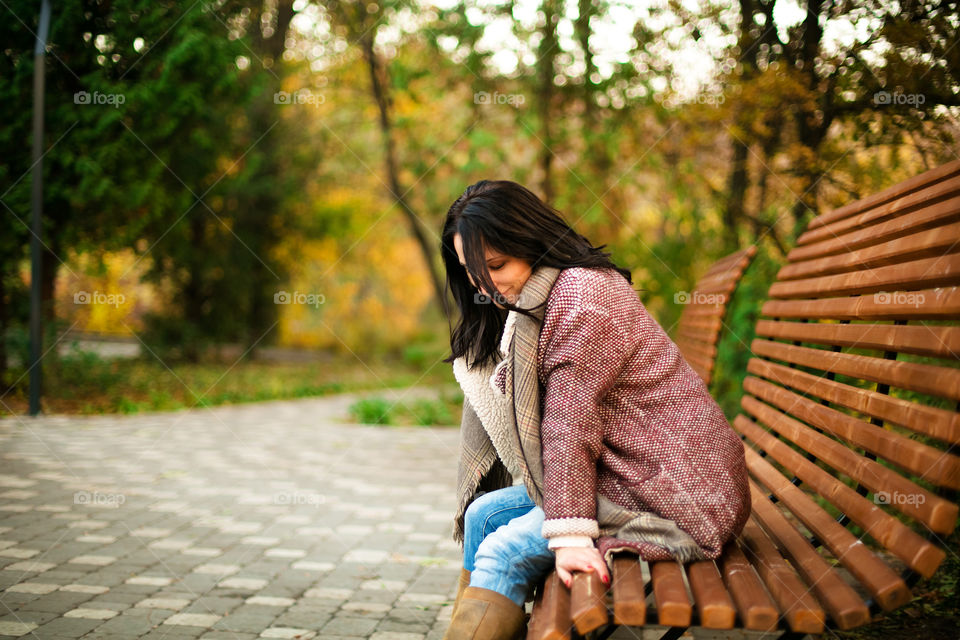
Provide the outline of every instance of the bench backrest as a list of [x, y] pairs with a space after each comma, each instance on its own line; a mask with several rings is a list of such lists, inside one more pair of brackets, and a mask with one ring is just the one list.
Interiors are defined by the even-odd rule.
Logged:
[[709, 387], [717, 354], [717, 346], [726, 310], [733, 292], [756, 251], [756, 246], [752, 245], [744, 249], [728, 255], [714, 263], [697, 283], [693, 292], [677, 295], [686, 298], [677, 301], [684, 305], [678, 325], [675, 341], [685, 359]]
[[[756, 328], [741, 405], [744, 411], [733, 422], [745, 440], [754, 506], [749, 528], [760, 527], [805, 579], [836, 623], [844, 629], [868, 622], [872, 605], [888, 611], [910, 600], [909, 587], [918, 576], [929, 577], [946, 557], [942, 540], [954, 530], [958, 515], [955, 490], [960, 489], [960, 457], [950, 449], [960, 443], [960, 216], [960, 160], [934, 169], [879, 193], [817, 217], [808, 225], [770, 289]], [[831, 568], [830, 555], [849, 573], [847, 581]], [[882, 549], [874, 553], [864, 541]], [[865, 603], [858, 590], [870, 595]]]

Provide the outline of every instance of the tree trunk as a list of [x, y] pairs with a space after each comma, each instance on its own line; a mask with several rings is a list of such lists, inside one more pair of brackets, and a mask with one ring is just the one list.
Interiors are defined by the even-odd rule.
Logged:
[[433, 247], [422, 227], [418, 217], [412, 209], [404, 196], [405, 191], [401, 187], [398, 172], [395, 143], [392, 132], [390, 98], [388, 93], [389, 81], [386, 69], [374, 50], [374, 32], [368, 30], [360, 37], [360, 44], [369, 70], [372, 94], [377, 105], [379, 114], [379, 123], [383, 139], [387, 175], [392, 196], [400, 206], [407, 219], [411, 232], [419, 245], [434, 288], [437, 302], [442, 313], [445, 307], [444, 300], [444, 284], [437, 270]]

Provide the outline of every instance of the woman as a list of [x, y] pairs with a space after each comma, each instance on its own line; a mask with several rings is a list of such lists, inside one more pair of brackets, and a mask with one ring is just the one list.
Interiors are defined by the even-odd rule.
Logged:
[[703, 384], [656, 321], [647, 312], [631, 286], [631, 273], [614, 265], [607, 254], [571, 229], [558, 213], [518, 183], [483, 180], [467, 188], [448, 210], [441, 238], [448, 286], [460, 311], [460, 321], [451, 331], [451, 363], [464, 395], [454, 539], [464, 544], [464, 564], [447, 638], [514, 638], [525, 628], [524, 604], [533, 586], [554, 567], [568, 587], [572, 571], [595, 571], [609, 584], [611, 557], [615, 551], [632, 551], [646, 560], [715, 558], [743, 526], [751, 507], [742, 444]]

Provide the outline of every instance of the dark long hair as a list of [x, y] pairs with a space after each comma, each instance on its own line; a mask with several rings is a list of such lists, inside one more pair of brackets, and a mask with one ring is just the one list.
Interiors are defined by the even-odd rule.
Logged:
[[[541, 265], [563, 269], [571, 267], [613, 268], [632, 284], [631, 272], [617, 266], [609, 259], [610, 253], [601, 251], [607, 244], [594, 247], [588, 239], [574, 231], [563, 219], [562, 215], [520, 184], [506, 180], [482, 180], [466, 188], [449, 209], [442, 229], [441, 252], [446, 272], [446, 283], [460, 312], [460, 321], [451, 330], [451, 355], [443, 361], [450, 362], [461, 356], [468, 356], [468, 369], [488, 361], [492, 364], [499, 360], [499, 345], [508, 311], [513, 310], [536, 319], [530, 311], [516, 306], [500, 296], [497, 301], [506, 308], [502, 309], [491, 303], [477, 304], [474, 296], [480, 291], [470, 284], [466, 270], [488, 292], [498, 292], [493, 284], [486, 264], [485, 251], [489, 247], [503, 254], [528, 261], [533, 272]], [[467, 269], [460, 264], [453, 240], [458, 233], [461, 237]], [[446, 308], [448, 323], [453, 315]]]

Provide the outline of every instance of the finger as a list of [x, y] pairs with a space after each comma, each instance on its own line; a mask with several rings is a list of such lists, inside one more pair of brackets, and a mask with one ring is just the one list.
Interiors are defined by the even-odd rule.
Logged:
[[569, 571], [559, 566], [555, 568], [559, 577], [564, 584], [569, 588], [571, 585], [571, 581], [572, 577]]

